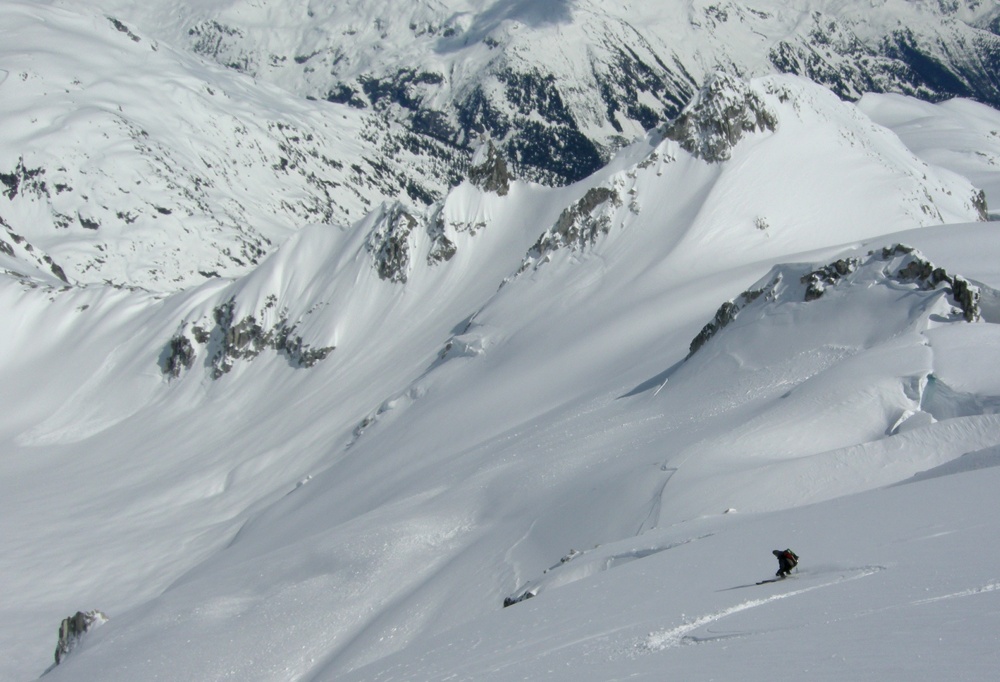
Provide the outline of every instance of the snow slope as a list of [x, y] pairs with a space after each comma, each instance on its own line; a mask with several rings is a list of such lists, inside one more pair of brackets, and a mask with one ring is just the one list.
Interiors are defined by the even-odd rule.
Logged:
[[[435, 679], [765, 679], [778, 661], [801, 676], [840, 679], [985, 679], [996, 666], [996, 472], [1000, 427], [1000, 267], [987, 203], [996, 195], [995, 111], [965, 100], [932, 105], [897, 96], [865, 96], [856, 107], [802, 77], [712, 75], [676, 119], [646, 131], [582, 181], [554, 189], [486, 171], [496, 185], [463, 181], [429, 204], [399, 193], [398, 174], [444, 188], [446, 174], [413, 166], [426, 150], [405, 148], [394, 171], [370, 153], [369, 124], [392, 139], [392, 125], [333, 103], [309, 103], [176, 52], [116, 18], [127, 9], [175, 28], [193, 15], [155, 3], [116, 3], [109, 17], [55, 3], [4, 2], [3, 106], [0, 268], [0, 524], [0, 643], [0, 679], [35, 679], [50, 667], [58, 622], [78, 610], [100, 609], [110, 617], [44, 679], [430, 680]], [[483, 15], [510, 29], [515, 18], [549, 30], [562, 5], [513, 4]], [[787, 582], [756, 586], [776, 568], [769, 550], [789, 545], [803, 557], [799, 573]], [[84, 223], [131, 207], [150, 223], [92, 229]], [[292, 137], [311, 143], [287, 175], [274, 157]], [[218, 256], [249, 242], [261, 250], [224, 270]], [[349, 167], [362, 162], [386, 183], [352, 182]], [[191, 176], [150, 173], [154, 159], [172, 159]], [[129, 171], [163, 186], [124, 191]], [[145, 129], [154, 155], [121, 130]], [[238, 14], [250, 5], [216, 2], [201, 7]], [[312, 197], [321, 219], [286, 197]], [[57, 227], [50, 216], [74, 212], [77, 222]], [[189, 128], [174, 130], [176, 100]], [[233, 159], [241, 173], [210, 173]]]
[[951, 170], [969, 179], [978, 187], [983, 188], [989, 207], [1000, 207], [1000, 189], [997, 185], [997, 169], [1000, 165], [1000, 117], [995, 109], [968, 100], [956, 99], [936, 105], [928, 105], [910, 98], [888, 95], [866, 95], [859, 103], [860, 109], [875, 122], [894, 131], [913, 152], [929, 163]]
[[[2, 579], [12, 597], [2, 604], [3, 677], [30, 679], [49, 665], [57, 622], [77, 609], [99, 608], [111, 617], [45, 679], [469, 679], [654, 677], [674, 668], [690, 677], [771, 677], [777, 636], [789, 666], [834, 678], [907, 677], [911, 665], [929, 680], [961, 656], [970, 680], [993, 664], [992, 483], [997, 438], [997, 271], [993, 224], [981, 222], [973, 183], [916, 157], [893, 135], [814, 84], [790, 76], [742, 82], [720, 76], [691, 104], [681, 124], [655, 129], [586, 181], [557, 190], [515, 181], [504, 196], [463, 183], [424, 214], [409, 215], [390, 203], [347, 229], [318, 224], [299, 231], [250, 273], [165, 296], [99, 285], [52, 288], [38, 278], [3, 276], [0, 380], [12, 397], [0, 416]], [[801, 573], [787, 584], [740, 587], [770, 574], [777, 546], [792, 546], [804, 557]], [[765, 289], [688, 358], [690, 344], [726, 300]], [[711, 126], [711, 110], [735, 106], [755, 124], [735, 134]], [[437, 225], [456, 248], [449, 260], [429, 262], [436, 233]], [[958, 280], [977, 286], [979, 315], [968, 313]], [[531, 589], [539, 596], [503, 610], [504, 599]], [[914, 641], [933, 661], [922, 668], [912, 659]], [[814, 272], [823, 295], [804, 301]]]
[[[212, 387], [225, 406], [189, 416], [182, 431], [203, 444], [195, 457], [167, 459], [148, 429], [153, 414], [87, 441], [91, 449], [111, 437], [133, 460], [91, 512], [76, 516], [78, 538], [102, 549], [87, 561], [86, 576], [128, 547], [131, 569], [111, 585], [85, 584], [78, 570], [46, 587], [115, 605], [112, 594], [148, 590], [170, 570], [163, 560], [206, 558], [159, 594], [115, 615], [49, 678], [342, 679], [351, 669], [356, 679], [576, 677], [660, 676], [664, 665], [726, 678], [752, 660], [762, 661], [748, 679], [769, 676], [775, 628], [789, 667], [863, 679], [890, 673], [906, 679], [915, 640], [932, 660], [926, 678], [965, 656], [970, 680], [992, 665], [995, 575], [989, 557], [997, 428], [996, 332], [989, 321], [965, 322], [945, 289], [928, 290], [885, 277], [877, 258], [815, 301], [762, 298], [664, 379], [657, 372], [672, 361], [665, 349], [643, 356], [599, 334], [565, 362], [579, 369], [572, 380], [551, 367], [562, 347], [543, 353], [534, 339], [510, 338], [485, 352], [449, 359], [405, 393], [384, 402], [364, 433], [319, 439], [330, 423], [344, 423], [330, 402], [313, 405], [319, 374], [287, 394], [288, 368], [249, 366], [240, 383], [268, 380], [269, 404], [296, 401], [269, 422], [261, 407], [222, 380]], [[923, 242], [938, 262], [992, 237], [989, 225], [894, 235]], [[772, 571], [771, 545], [791, 545], [804, 557], [802, 572], [788, 585], [742, 587]], [[125, 529], [142, 525], [146, 543], [167, 545], [167, 532], [186, 537], [191, 546], [134, 547]], [[679, 645], [733, 636], [722, 657]], [[259, 496], [268, 485], [279, 489], [247, 511], [231, 508], [251, 488]], [[501, 612], [502, 598], [541, 585], [539, 597]], [[67, 474], [47, 461], [45, 486], [52, 490]], [[1000, 282], [993, 264], [969, 276], [978, 281]], [[225, 427], [212, 429], [204, 412], [229, 414]], [[144, 446], [120, 440], [146, 424]], [[664, 308], [670, 318], [696, 306], [689, 301]], [[571, 548], [587, 550], [546, 573]], [[882, 487], [911, 477], [922, 481], [902, 489]], [[551, 381], [562, 379], [561, 399], [553, 399]], [[27, 498], [4, 496], [37, 513]], [[180, 532], [197, 519], [201, 533]], [[147, 471], [158, 463], [178, 472]], [[35, 523], [33, 535], [55, 530]]]

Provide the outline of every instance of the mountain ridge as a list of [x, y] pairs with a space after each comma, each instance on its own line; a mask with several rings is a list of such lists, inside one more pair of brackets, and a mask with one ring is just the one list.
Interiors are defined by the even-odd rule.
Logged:
[[111, 14], [137, 22], [181, 47], [301, 95], [384, 112], [414, 132], [467, 148], [483, 133], [503, 142], [503, 153], [515, 163], [517, 175], [562, 184], [595, 172], [621, 144], [677, 114], [712, 72], [723, 69], [745, 78], [780, 72], [804, 75], [853, 101], [866, 92], [898, 92], [936, 101], [950, 97], [974, 98], [994, 106], [999, 105], [1000, 8], [980, 0], [910, 3], [899, 0], [848, 3], [801, 0], [793, 6], [762, 0], [750, 5], [727, 2], [669, 3], [634, 2], [619, 9], [584, 0], [545, 4], [462, 1], [412, 5], [404, 12], [392, 11], [383, 0], [369, 0], [348, 5], [233, 3], [212, 7], [190, 5], [185, 12], [166, 15], [160, 7], [108, 0], [98, 4]]
[[[619, 40], [595, 2], [413, 3], [378, 26], [380, 3], [313, 4], [216, 0], [188, 5], [109, 0], [89, 4], [0, 2], [0, 221], [0, 382], [8, 398], [0, 415], [0, 578], [9, 594], [0, 606], [0, 677], [30, 679], [51, 664], [56, 626], [74, 612], [107, 614], [107, 623], [84, 636], [44, 679], [436, 680], [589, 679], [687, 677], [770, 680], [775, 656], [799, 676], [850, 679], [985, 677], [995, 668], [996, 567], [1000, 286], [993, 204], [1000, 205], [1000, 113], [979, 102], [867, 93], [855, 104], [801, 75], [747, 72], [735, 62], [684, 77], [672, 58], [648, 72], [661, 48]], [[318, 16], [355, 12], [352, 65], [378, 67], [363, 40], [410, 58], [344, 95], [357, 103], [313, 102], [185, 51], [186, 40], [235, 51], [273, 24], [273, 72], [319, 67], [333, 57], [289, 39], [311, 7]], [[503, 110], [511, 127], [553, 140], [612, 135], [595, 171], [576, 180], [543, 164], [582, 158], [576, 149], [539, 147], [537, 159], [497, 130], [465, 141], [419, 132], [410, 117], [428, 116], [462, 79], [483, 85], [477, 111]], [[783, 16], [735, 5], [628, 5], [651, 31], [674, 12], [685, 31], [707, 30], [735, 56], [766, 39], [745, 29], [780, 22], [810, 32], [835, 4], [815, 1]], [[843, 4], [829, 52], [869, 59], [886, 17], [916, 16], [914, 40], [994, 17], [992, 4], [886, 2], [867, 26], [858, 4]], [[749, 586], [774, 571], [770, 548], [792, 546], [803, 558], [800, 574], [785, 583]], [[596, 91], [566, 94], [552, 72], [527, 68], [542, 53], [555, 69], [579, 67]], [[439, 83], [401, 34], [453, 48], [434, 57], [457, 68]], [[605, 97], [596, 83], [623, 53], [634, 71]], [[645, 116], [656, 110], [685, 83], [692, 88], [668, 121]], [[607, 39], [591, 60], [570, 58], [592, 43], [573, 38], [592, 28]], [[460, 5], [453, 35], [433, 16]], [[539, 587], [537, 597], [503, 610], [503, 602]], [[716, 331], [691, 353], [707, 322]], [[478, 67], [501, 69], [480, 83]]]

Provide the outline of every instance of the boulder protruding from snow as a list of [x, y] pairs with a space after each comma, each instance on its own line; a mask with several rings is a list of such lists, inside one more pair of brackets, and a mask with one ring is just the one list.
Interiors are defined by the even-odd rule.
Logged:
[[65, 618], [60, 625], [58, 641], [54, 656], [56, 665], [60, 664], [66, 657], [79, 643], [84, 634], [106, 622], [108, 618], [104, 613], [98, 610], [94, 610], [86, 612], [79, 611], [72, 616]]

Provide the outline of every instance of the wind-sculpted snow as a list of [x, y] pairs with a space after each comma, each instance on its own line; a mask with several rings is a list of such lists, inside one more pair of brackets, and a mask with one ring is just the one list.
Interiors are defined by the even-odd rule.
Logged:
[[[800, 286], [794, 285], [794, 273], [777, 269], [734, 300], [723, 303], [712, 321], [708, 323], [690, 344], [690, 354], [694, 354], [725, 327], [737, 319], [741, 311], [760, 299], [758, 306], [772, 308], [787, 302], [808, 302], [817, 300], [833, 287], [851, 287], [861, 283], [880, 284], [886, 286], [911, 285], [935, 298], [941, 290], [947, 294], [953, 306], [953, 314], [970, 323], [981, 320], [979, 305], [980, 293], [978, 288], [959, 275], [952, 275], [929, 262], [911, 247], [898, 244], [869, 254], [864, 260], [857, 258], [840, 259], [823, 267], [803, 273], [798, 278]], [[791, 286], [785, 283], [792, 279]]]
[[[580, 57], [582, 28], [598, 29], [618, 6], [572, 3], [395, 4], [391, 16], [372, 3], [200, 3], [196, 6], [107, 0], [107, 12], [83, 16], [80, 4], [0, 4], [12, 46], [59, 29], [70, 51], [102, 75], [72, 87], [73, 60], [5, 48], [1, 91], [38, 96], [0, 100], [15, 121], [0, 170], [0, 387], [0, 585], [0, 678], [30, 679], [50, 665], [57, 626], [68, 613], [99, 608], [110, 619], [48, 675], [50, 680], [496, 680], [726, 679], [773, 680], [775, 659], [802, 679], [988, 679], [995, 671], [1000, 392], [1000, 265], [989, 207], [998, 172], [992, 162], [994, 117], [970, 103], [869, 97], [858, 107], [800, 76], [715, 77], [701, 93], [707, 70], [676, 75], [691, 19], [736, 53], [768, 58], [755, 29], [792, 22], [811, 27], [823, 16], [726, 4], [630, 3], [628, 34], [647, 36], [645, 48], [619, 39]], [[155, 293], [98, 279], [133, 259], [99, 255], [86, 282], [75, 274], [80, 235], [134, 258], [138, 282], [156, 244], [81, 209], [79, 223], [57, 229], [45, 222], [60, 195], [113, 211], [140, 199], [170, 210], [185, 262], [211, 266], [238, 239], [224, 229], [212, 246], [198, 218], [165, 201], [186, 184], [151, 174], [107, 122], [120, 116], [142, 127], [179, 169], [246, 163], [197, 195], [248, 219], [239, 229], [275, 231], [252, 265], [204, 273]], [[571, 142], [581, 109], [595, 137], [614, 129], [624, 147], [592, 175], [557, 188], [535, 184], [520, 173], [532, 153], [586, 161], [588, 145], [530, 148], [534, 134]], [[342, 103], [305, 102], [173, 51], [167, 33], [237, 66], [342, 80]], [[455, 144], [398, 128], [400, 118], [441, 131], [451, 88], [469, 79], [482, 86], [467, 119], [490, 134]], [[332, 159], [329, 210], [351, 219], [287, 216], [327, 202], [294, 179], [299, 169], [318, 169]], [[638, 131], [685, 82], [698, 94], [671, 140], [664, 125]], [[887, 0], [852, 30], [875, 41], [883, 18], [944, 10]], [[559, 71], [601, 74], [601, 105], [587, 109], [590, 89], [565, 94]], [[789, 581], [756, 585], [774, 573], [774, 547], [792, 547], [803, 561]], [[79, 183], [97, 173], [80, 150], [106, 155], [110, 185]], [[651, 30], [668, 19], [678, 54], [667, 59]], [[286, 51], [311, 11], [328, 22]], [[467, 55], [495, 62], [494, 78], [478, 79]], [[140, 75], [134, 98], [111, 97], [134, 73]], [[629, 54], [620, 82], [603, 57]], [[272, 40], [262, 62], [240, 46]], [[692, 354], [690, 342], [710, 320], [716, 328]], [[990, 17], [991, 8], [962, 6], [962, 18]], [[416, 58], [427, 40], [437, 46], [433, 65]], [[336, 56], [323, 51], [333, 36], [347, 45]], [[43, 89], [28, 62], [48, 68]], [[268, 212], [268, 196], [293, 208]], [[451, 175], [470, 161], [467, 181]], [[157, 176], [164, 191], [144, 193]], [[449, 21], [429, 21], [450, 6]]]

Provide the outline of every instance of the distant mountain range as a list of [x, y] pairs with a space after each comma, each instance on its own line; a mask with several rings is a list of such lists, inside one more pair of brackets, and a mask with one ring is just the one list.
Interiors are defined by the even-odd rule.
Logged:
[[341, 3], [236, 1], [223, 3], [93, 0], [87, 3], [5, 2], [1, 118], [6, 135], [0, 142], [0, 222], [16, 270], [64, 283], [111, 283], [168, 292], [214, 277], [244, 274], [303, 224], [317, 222], [345, 226], [376, 210], [382, 201], [399, 202], [411, 213], [429, 210], [468, 174], [477, 151], [490, 146], [508, 176], [558, 185], [579, 180], [601, 169], [623, 145], [674, 118], [719, 69], [739, 79], [778, 71], [804, 75], [848, 100], [867, 92], [902, 92], [930, 100], [959, 96], [1000, 104], [1000, 9], [994, 4], [885, 2], [848, 5], [821, 2], [690, 5], [669, 3], [513, 2], [390, 3], [380, 0]]
[[844, 3], [827, 0], [665, 2], [650, 0], [615, 3], [587, 0], [520, 1], [458, 0], [401, 3], [384, 0], [342, 2], [238, 0], [221, 4], [152, 1], [141, 4], [91, 0], [107, 13], [151, 35], [303, 97], [347, 104], [361, 110], [378, 112], [420, 136], [468, 150], [486, 135], [498, 142], [520, 176], [559, 184], [587, 176], [608, 160], [612, 152], [641, 132], [677, 115], [712, 72], [720, 69], [745, 78], [781, 72], [805, 76], [849, 100], [868, 92], [899, 92], [934, 101], [961, 96], [1000, 106], [1000, 5], [982, 0], [865, 0]]

